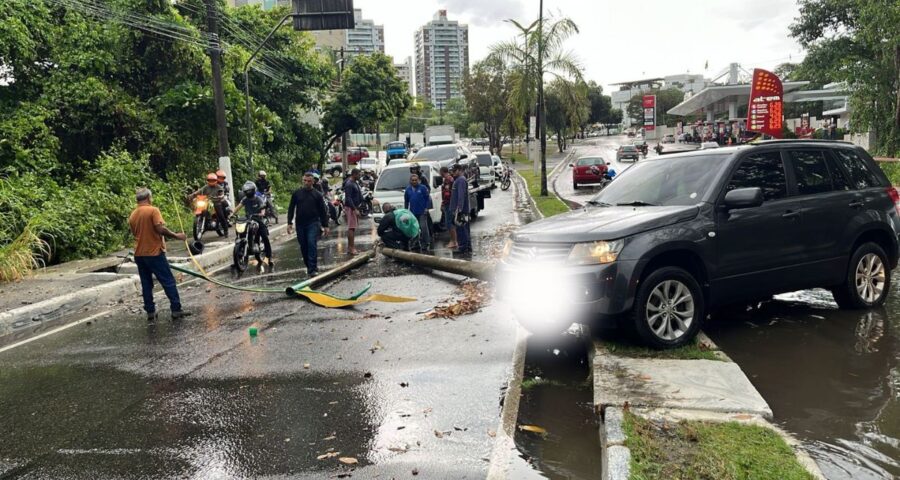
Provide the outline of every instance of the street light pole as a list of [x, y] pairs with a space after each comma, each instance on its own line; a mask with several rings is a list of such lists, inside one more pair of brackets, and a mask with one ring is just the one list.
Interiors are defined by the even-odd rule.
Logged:
[[248, 147], [248, 165], [251, 173], [253, 169], [253, 150], [252, 127], [249, 84], [249, 68], [251, 64], [263, 47], [276, 32], [290, 18], [296, 15], [292, 13], [284, 16], [281, 20], [269, 33], [265, 38], [257, 47], [246, 62], [243, 69], [245, 93], [247, 133]]
[[543, 34], [545, 33], [543, 29], [543, 0], [540, 0], [538, 47], [538, 79], [538, 106], [537, 121], [540, 138], [541, 179], [541, 196], [548, 196], [548, 191], [546, 165], [546, 135], [544, 113], [544, 97], [543, 74]]
[[218, 33], [218, 17], [217, 6], [214, 0], [205, 0], [207, 19], [207, 28], [211, 36], [209, 52], [210, 57], [215, 109], [215, 115], [218, 137], [218, 167], [225, 172], [229, 187], [228, 196], [233, 206], [234, 196], [233, 192], [234, 184], [231, 169], [230, 153], [225, 108], [224, 91], [222, 83], [222, 76], [221, 59], [222, 51]]
[[[342, 164], [342, 174], [347, 175], [349, 166], [347, 148], [347, 132], [343, 132], [341, 136]], [[345, 61], [345, 51], [344, 47], [340, 47], [340, 53], [338, 79], [339, 89], [342, 84], [342, 80]]]

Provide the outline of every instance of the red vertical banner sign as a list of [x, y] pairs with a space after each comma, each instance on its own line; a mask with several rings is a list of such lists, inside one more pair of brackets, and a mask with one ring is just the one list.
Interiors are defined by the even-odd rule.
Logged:
[[656, 95], [644, 95], [642, 98], [642, 103], [644, 114], [643, 126], [646, 132], [655, 130], [656, 118]]
[[781, 81], [774, 73], [760, 69], [754, 69], [751, 91], [748, 109], [748, 125], [747, 130], [766, 134], [776, 138], [782, 138], [783, 108], [783, 86]]

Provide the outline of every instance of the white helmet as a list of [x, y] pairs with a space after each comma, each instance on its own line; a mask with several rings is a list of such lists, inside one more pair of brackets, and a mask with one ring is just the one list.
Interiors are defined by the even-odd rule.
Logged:
[[266, 172], [262, 170], [260, 170], [258, 174], [259, 177], [266, 177]]

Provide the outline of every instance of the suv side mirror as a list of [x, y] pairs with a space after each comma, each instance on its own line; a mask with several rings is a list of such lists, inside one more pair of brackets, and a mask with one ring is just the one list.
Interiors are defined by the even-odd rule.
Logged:
[[461, 154], [459, 158], [460, 160], [468, 158], [468, 155], [466, 154]]
[[731, 190], [725, 195], [723, 204], [728, 209], [740, 209], [757, 207], [762, 205], [763, 201], [763, 194], [761, 188], [756, 187]]

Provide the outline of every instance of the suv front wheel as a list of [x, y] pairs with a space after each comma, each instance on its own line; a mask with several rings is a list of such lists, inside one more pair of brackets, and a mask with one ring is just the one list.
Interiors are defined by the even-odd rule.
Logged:
[[889, 262], [884, 250], [876, 243], [869, 242], [861, 245], [856, 249], [851, 257], [844, 284], [832, 289], [833, 296], [841, 309], [864, 309], [882, 305], [885, 301], [890, 290], [891, 276], [888, 268]]
[[705, 304], [699, 284], [689, 272], [677, 267], [664, 267], [654, 271], [641, 282], [632, 313], [633, 327], [643, 342], [655, 348], [675, 348], [686, 344], [692, 340], [698, 332], [705, 314]]

